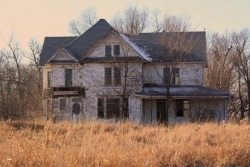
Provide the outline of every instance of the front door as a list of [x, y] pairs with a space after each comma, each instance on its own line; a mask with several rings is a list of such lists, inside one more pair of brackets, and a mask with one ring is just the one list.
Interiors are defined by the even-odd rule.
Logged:
[[164, 101], [158, 101], [157, 104], [157, 121], [158, 123], [162, 123], [165, 124], [166, 122], [166, 102]]

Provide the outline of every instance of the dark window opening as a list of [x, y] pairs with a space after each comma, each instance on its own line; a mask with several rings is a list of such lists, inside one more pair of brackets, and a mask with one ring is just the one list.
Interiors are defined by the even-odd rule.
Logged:
[[104, 99], [100, 98], [98, 98], [98, 118], [104, 118]]
[[122, 118], [128, 118], [129, 116], [129, 109], [128, 98], [123, 99], [126, 101], [123, 102], [123, 106], [121, 107], [123, 107], [122, 114]]
[[65, 69], [65, 87], [72, 87], [72, 69]]
[[105, 67], [105, 85], [111, 85], [112, 83], [112, 68], [111, 67], [107, 67], [106, 69]]
[[106, 99], [106, 110], [107, 118], [119, 118], [120, 116], [120, 102], [119, 98], [114, 98], [110, 99]]
[[120, 55], [120, 45], [114, 45], [114, 55], [116, 56]]
[[120, 68], [116, 67], [114, 69], [114, 84], [117, 85], [121, 84], [121, 72]]
[[112, 52], [111, 45], [106, 45], [105, 48], [105, 56], [107, 57], [111, 57], [112, 56]]
[[170, 78], [171, 74], [170, 76], [170, 68], [163, 68], [163, 85], [166, 85], [168, 82], [170, 84], [171, 79]]
[[47, 80], [48, 82], [47, 85], [48, 83], [47, 87], [50, 88], [51, 86], [51, 72], [49, 70], [47, 73]]
[[59, 109], [62, 110], [66, 110], [66, 98], [62, 98], [64, 99], [60, 99], [60, 104]]
[[184, 100], [176, 100], [176, 116], [179, 117], [184, 117], [184, 106], [183, 103], [184, 105]]

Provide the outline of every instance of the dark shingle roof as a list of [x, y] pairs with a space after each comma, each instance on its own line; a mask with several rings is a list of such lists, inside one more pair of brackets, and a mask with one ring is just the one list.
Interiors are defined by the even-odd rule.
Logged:
[[[173, 98], [174, 97], [176, 96], [186, 98], [186, 97], [193, 98], [191, 97], [208, 98], [228, 98], [230, 97], [230, 93], [226, 91], [218, 90], [215, 89], [202, 86], [172, 86], [174, 87], [170, 87], [170, 94]], [[142, 96], [166, 96], [166, 87], [144, 87], [142, 91], [143, 92], [138, 92], [137, 95]]]
[[56, 52], [59, 49], [65, 46], [72, 41], [78, 37], [45, 37], [45, 38], [42, 50], [40, 57], [39, 66], [43, 66]]
[[66, 45], [66, 49], [70, 51], [79, 61], [83, 59], [83, 58], [88, 52], [90, 50], [95, 46], [97, 42], [105, 37], [110, 30], [114, 30], [110, 24], [105, 20], [104, 19], [100, 19], [98, 22], [83, 34], [70, 43], [67, 47]]
[[153, 61], [168, 61], [166, 62], [181, 61], [192, 62], [196, 61], [202, 62], [206, 62], [206, 36], [205, 32], [164, 32], [160, 33], [142, 33], [138, 35], [131, 37], [131, 40], [137, 45], [141, 48], [145, 50], [146, 53], [150, 54]]

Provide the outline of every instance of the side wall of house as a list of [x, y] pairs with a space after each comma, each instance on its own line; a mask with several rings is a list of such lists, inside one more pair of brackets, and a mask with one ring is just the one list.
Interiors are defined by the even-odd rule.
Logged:
[[[203, 83], [203, 65], [201, 64], [187, 64], [182, 63], [184, 64], [178, 64], [174, 67], [177, 68], [179, 68], [180, 78], [180, 86], [187, 86], [202, 85]], [[143, 77], [144, 83], [163, 84], [163, 68], [167, 67], [166, 66], [166, 65], [159, 63], [148, 63], [143, 66]]]

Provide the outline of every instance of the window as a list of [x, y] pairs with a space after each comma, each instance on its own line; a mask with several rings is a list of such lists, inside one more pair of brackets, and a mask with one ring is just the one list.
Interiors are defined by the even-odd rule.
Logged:
[[98, 118], [104, 118], [104, 99], [102, 98], [98, 98]]
[[187, 118], [189, 117], [190, 109], [189, 101], [185, 100], [176, 100], [176, 116], [179, 117], [183, 117]]
[[112, 52], [111, 45], [106, 45], [105, 48], [105, 56], [107, 57], [111, 57], [112, 56]]
[[98, 118], [105, 118], [109, 119], [116, 118], [128, 118], [129, 116], [128, 102], [128, 98], [125, 98], [124, 102], [123, 104], [122, 98], [98, 98], [98, 112], [97, 114]]
[[179, 85], [180, 78], [179, 73], [179, 68], [174, 68], [173, 71], [173, 84], [175, 85]]
[[59, 110], [66, 110], [66, 98], [62, 98], [61, 100], [60, 98], [60, 103]]
[[168, 84], [166, 83], [171, 81], [170, 76], [170, 68], [163, 68], [163, 85]]
[[119, 98], [113, 98], [109, 99], [106, 99], [106, 112], [107, 118], [119, 118], [120, 116], [120, 103]]
[[114, 55], [116, 56], [120, 55], [120, 45], [114, 45]]
[[121, 83], [121, 69], [118, 67], [114, 67], [114, 85], [120, 85]]
[[179, 85], [180, 81], [179, 68], [173, 68], [171, 72], [170, 69], [171, 68], [166, 67], [168, 68], [163, 68], [163, 85], [166, 85], [168, 83], [171, 85]]
[[179, 117], [183, 117], [184, 115], [184, 111], [183, 100], [176, 100], [176, 116]]
[[72, 87], [72, 69], [65, 69], [65, 87]]
[[112, 68], [110, 67], [106, 67], [105, 70], [105, 85], [111, 85], [112, 83]]
[[51, 72], [49, 70], [47, 73], [47, 79], [48, 83], [47, 81], [47, 87], [50, 88], [51, 86]]

